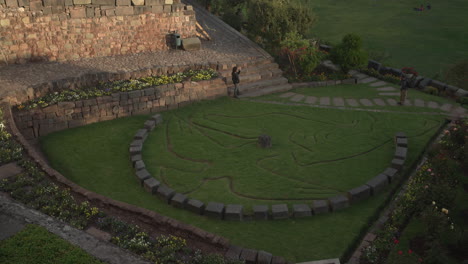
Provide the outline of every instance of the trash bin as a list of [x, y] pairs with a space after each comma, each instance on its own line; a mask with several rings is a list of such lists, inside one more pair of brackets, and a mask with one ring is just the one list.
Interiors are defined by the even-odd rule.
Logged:
[[180, 34], [176, 33], [173, 33], [175, 44], [176, 49], [182, 45], [181, 42], [181, 38]]

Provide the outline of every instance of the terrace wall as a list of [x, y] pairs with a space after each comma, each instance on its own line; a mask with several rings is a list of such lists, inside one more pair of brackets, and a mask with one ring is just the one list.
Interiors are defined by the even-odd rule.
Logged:
[[192, 6], [181, 4], [179, 0], [32, 0], [0, 0], [0, 63], [24, 63], [30, 61], [65, 61], [83, 58], [108, 56], [165, 50], [169, 48], [171, 41], [171, 31], [177, 31], [183, 38], [196, 37], [196, 19]]
[[212, 80], [196, 82], [189, 81], [181, 83], [158, 86], [135, 91], [114, 93], [110, 96], [105, 96], [84, 100], [68, 102], [63, 102], [43, 108], [37, 108], [25, 111], [15, 111], [14, 115], [16, 124], [26, 139], [31, 139], [46, 135], [52, 132], [85, 125], [97, 122], [114, 119], [127, 116], [154, 113], [183, 106], [192, 102], [204, 99], [211, 99], [226, 95], [227, 88], [224, 82], [220, 77]]

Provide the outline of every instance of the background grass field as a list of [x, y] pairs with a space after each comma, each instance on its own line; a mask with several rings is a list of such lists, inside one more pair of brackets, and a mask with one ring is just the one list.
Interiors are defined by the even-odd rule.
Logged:
[[[317, 216], [306, 219], [292, 219], [280, 221], [262, 221], [230, 222], [211, 219], [169, 206], [143, 190], [135, 179], [129, 158], [128, 147], [136, 130], [142, 127], [148, 116], [138, 116], [99, 123], [51, 134], [41, 139], [41, 144], [52, 166], [76, 183], [88, 189], [117, 200], [140, 206], [199, 227], [230, 239], [233, 244], [267, 251], [296, 262], [340, 257], [353, 242], [361, 230], [368, 227], [368, 222], [389, 195], [388, 191], [337, 213]], [[231, 113], [242, 115], [249, 113], [253, 115], [267, 111], [284, 112], [295, 111], [311, 118], [326, 119], [329, 123], [344, 124], [350, 123], [362, 115], [364, 120], [369, 117], [367, 113], [363, 114], [356, 111], [328, 110], [321, 110], [305, 107], [298, 107], [292, 110], [290, 106], [260, 104], [224, 98], [218, 100], [198, 103], [189, 107], [162, 113], [166, 121], [171, 116], [197, 115], [208, 112], [220, 114]], [[368, 134], [370, 142], [381, 133], [389, 137], [397, 131], [406, 131], [410, 137], [408, 164], [413, 163], [437, 128], [436, 124], [442, 124], [443, 117], [412, 114], [402, 116], [397, 113], [375, 113], [376, 120], [367, 123], [376, 125], [376, 133]], [[224, 197], [228, 201], [233, 201], [221, 186], [209, 186], [205, 195]], [[198, 144], [197, 140], [178, 142], [174, 138], [174, 145], [186, 145], [186, 151], [190, 151], [190, 146]], [[333, 155], [337, 144], [323, 151], [323, 155]], [[151, 153], [145, 145], [145, 161], [149, 164]], [[158, 156], [166, 153], [158, 151], [154, 159], [157, 166]], [[287, 130], [289, 127], [278, 124], [280, 130]], [[156, 141], [152, 144], [157, 144], [157, 129], [154, 133]], [[339, 148], [346, 151], [345, 143]], [[153, 142], [153, 134], [147, 143]], [[356, 165], [355, 170], [362, 171]], [[385, 162], [390, 157], [384, 156]], [[158, 147], [165, 145], [162, 141]], [[353, 174], [362, 177], [358, 172]], [[433, 128], [426, 124], [434, 124]], [[386, 150], [382, 155], [388, 155]], [[251, 155], [243, 151], [246, 156]], [[205, 198], [200, 194], [199, 198]]]
[[[311, 27], [307, 37], [315, 36], [333, 43], [339, 43], [346, 33], [357, 33], [363, 38], [364, 47], [370, 51], [371, 57], [390, 66], [398, 68], [407, 67], [414, 67], [422, 75], [428, 77], [442, 77], [442, 72], [450, 65], [462, 59], [468, 59], [468, 17], [465, 12], [468, 8], [468, 1], [460, 0], [451, 0], [447, 1], [439, 0], [426, 1], [414, 0], [326, 0], [296, 0], [306, 7], [311, 7], [317, 18], [315, 24]], [[430, 2], [432, 10], [420, 12], [414, 11], [413, 7], [419, 7], [422, 3], [425, 7]]]

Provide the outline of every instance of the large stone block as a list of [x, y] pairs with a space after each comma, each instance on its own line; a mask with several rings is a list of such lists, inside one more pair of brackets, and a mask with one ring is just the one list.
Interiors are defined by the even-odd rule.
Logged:
[[184, 208], [186, 204], [188, 199], [186, 195], [180, 193], [176, 193], [172, 198], [170, 203], [175, 207], [180, 208]]
[[241, 253], [240, 258], [241, 260], [245, 260], [245, 263], [248, 264], [256, 264], [257, 260], [258, 251], [256, 250], [250, 249], [246, 249], [244, 248]]
[[143, 185], [145, 190], [150, 193], [152, 194], [156, 194], [157, 190], [161, 183], [159, 181], [152, 177], [149, 177], [151, 178], [145, 179]]
[[[76, 8], [70, 8], [70, 17], [73, 18], [86, 18], [86, 8], [78, 8], [74, 7]], [[44, 9], [45, 11], [45, 8]]]
[[312, 208], [313, 212], [315, 215], [324, 213], [328, 213], [329, 212], [329, 208], [328, 201], [326, 200], [314, 200], [312, 203]]
[[16, 0], [5, 0], [6, 4], [6, 6], [11, 8], [12, 7], [18, 7], [18, 1]]
[[152, 120], [154, 120], [156, 124], [157, 125], [161, 124], [163, 121], [162, 115], [160, 114], [156, 114], [152, 116], [151, 119]]
[[137, 140], [133, 140], [130, 145], [131, 146], [142, 146], [144, 142], [142, 139], [135, 139]]
[[369, 60], [368, 63], [368, 68], [373, 69], [377, 71], [380, 71], [381, 63], [378, 62], [373, 60]]
[[336, 211], [341, 210], [345, 208], [349, 207], [349, 198], [344, 195], [340, 195], [330, 198], [329, 199], [330, 205], [332, 209], [332, 211]]
[[349, 191], [349, 194], [351, 198], [351, 201], [353, 204], [359, 201], [361, 201], [366, 199], [371, 196], [371, 191], [370, 187], [366, 185], [361, 185], [363, 186], [356, 187]]
[[308, 217], [312, 215], [311, 208], [306, 204], [293, 204], [293, 215], [295, 218]]
[[134, 169], [137, 171], [144, 169], [145, 169], [145, 163], [141, 160], [139, 160], [135, 162]]
[[268, 218], [268, 206], [266, 205], [255, 205], [253, 206], [254, 218], [257, 220], [267, 220]]
[[[131, 0], [116, 0], [116, 5], [119, 6], [130, 6], [131, 4]], [[133, 12], [133, 9], [132, 10]]]
[[143, 182], [147, 179], [151, 177], [150, 173], [145, 169], [141, 170], [140, 170], [135, 173], [136, 177], [139, 182], [141, 186], [143, 186]]
[[260, 264], [270, 264], [272, 260], [273, 255], [271, 253], [260, 250], [261, 251], [258, 251], [257, 259], [257, 263]]
[[133, 5], [136, 6], [141, 6], [145, 4], [145, 0], [131, 0]]
[[407, 155], [407, 148], [405, 147], [397, 147], [395, 151], [395, 153], [394, 158], [401, 159], [405, 160]]
[[142, 129], [138, 130], [134, 137], [135, 140], [142, 139], [143, 141], [147, 138], [148, 132], [148, 130], [146, 129]]
[[190, 199], [187, 201], [186, 208], [188, 210], [201, 215], [202, 214], [204, 213], [204, 209], [205, 207], [204, 203], [198, 200], [194, 199]]
[[161, 6], [165, 4], [164, 1], [165, 0], [145, 0], [145, 5], [150, 6]]
[[408, 146], [408, 139], [406, 138], [397, 138], [396, 140], [396, 144], [397, 146], [407, 148]]
[[133, 6], [117, 6], [115, 10], [115, 14], [118, 16], [123, 16], [132, 15], [134, 14], [134, 10]]
[[43, 7], [42, 2], [43, 1], [32, 1], [34, 2], [30, 2], [30, 11], [38, 11], [42, 10]]
[[384, 189], [389, 183], [388, 177], [384, 174], [380, 174], [378, 175], [366, 183], [371, 189], [371, 194], [374, 195], [375, 195], [383, 191]]
[[116, 0], [92, 0], [92, 4], [95, 5], [111, 6], [115, 6], [116, 4]]
[[148, 131], [152, 131], [155, 127], [156, 124], [154, 120], [147, 120], [144, 124], [144, 126]]
[[447, 84], [441, 82], [436, 80], [432, 80], [431, 85], [432, 86], [436, 88], [440, 91], [444, 91], [446, 88]]
[[91, 4], [91, 0], [73, 0], [74, 5], [84, 5]]
[[129, 149], [130, 155], [142, 154], [141, 153], [142, 149], [142, 145], [138, 145], [140, 146], [130, 146]]
[[229, 220], [242, 221], [243, 219], [243, 206], [241, 205], [233, 204], [230, 204], [226, 205], [224, 217], [225, 220]]
[[201, 42], [199, 38], [195, 37], [193, 38], [186, 38], [182, 39], [182, 43], [183, 49], [187, 51], [196, 50], [200, 50], [201, 48]]
[[398, 132], [395, 134], [395, 138], [398, 138], [396, 139], [401, 138], [407, 138], [406, 134], [403, 132]]
[[279, 219], [285, 219], [289, 218], [289, 212], [288, 208], [286, 204], [275, 204], [277, 205], [272, 205], [272, 218], [276, 220]]
[[459, 89], [455, 92], [455, 96], [458, 97], [467, 97], [468, 95], [468, 91], [467, 91], [463, 89]]
[[136, 15], [139, 14], [151, 13], [152, 11], [152, 10], [151, 6], [135, 6], [134, 8], [134, 12]]
[[395, 181], [395, 180], [398, 175], [398, 170], [394, 168], [388, 168], [382, 173], [386, 175], [387, 175], [388, 179], [390, 183], [394, 181]]
[[405, 160], [401, 159], [396, 159], [396, 158], [392, 160], [391, 163], [392, 168], [393, 168], [399, 171], [402, 170]]
[[225, 258], [228, 260], [238, 260], [240, 259], [240, 255], [242, 251], [242, 248], [234, 245], [231, 245], [225, 255]]
[[224, 210], [225, 208], [224, 204], [215, 202], [209, 202], [206, 207], [205, 210], [205, 215], [211, 217], [217, 218], [219, 219], [223, 219]]
[[167, 203], [169, 203], [171, 199], [175, 194], [175, 191], [167, 186], [163, 184], [161, 184], [157, 190], [157, 195]]
[[425, 78], [421, 80], [418, 86], [418, 88], [423, 89], [427, 86], [429, 86], [431, 84], [432, 80], [428, 78]]

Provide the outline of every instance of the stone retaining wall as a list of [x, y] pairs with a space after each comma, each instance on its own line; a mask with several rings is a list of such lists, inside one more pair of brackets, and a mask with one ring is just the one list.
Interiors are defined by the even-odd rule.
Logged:
[[30, 61], [65, 61], [83, 58], [108, 56], [146, 52], [168, 49], [173, 41], [170, 34], [173, 30], [179, 32], [182, 38], [196, 37], [196, 19], [192, 6], [181, 4], [179, 0], [41, 0], [37, 1], [21, 0], [0, 0], [0, 63], [24, 63]]
[[63, 102], [43, 108], [37, 108], [25, 111], [15, 111], [14, 114], [16, 124], [26, 139], [31, 139], [46, 135], [52, 132], [80, 126], [93, 123], [127, 116], [152, 113], [175, 108], [197, 101], [204, 99], [211, 99], [226, 95], [227, 88], [224, 82], [220, 77], [212, 80], [196, 82], [189, 81], [181, 83], [158, 86], [135, 91], [114, 93], [112, 95], [93, 98], [85, 100], [67, 102]]

